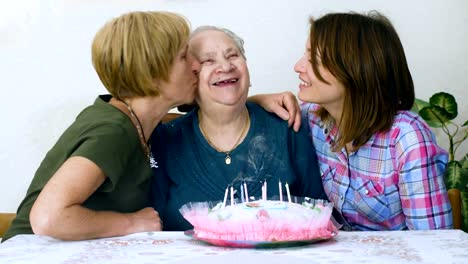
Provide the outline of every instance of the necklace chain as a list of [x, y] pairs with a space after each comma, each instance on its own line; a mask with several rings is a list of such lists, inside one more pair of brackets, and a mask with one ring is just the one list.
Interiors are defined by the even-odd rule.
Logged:
[[134, 112], [130, 105], [126, 102], [122, 100], [118, 100], [125, 104], [131, 116], [136, 122], [132, 122], [134, 123], [138, 133], [143, 148], [146, 156], [149, 162], [150, 161], [151, 163], [151, 146], [147, 143], [143, 130], [142, 125], [139, 119]]
[[204, 130], [202, 124], [202, 116], [199, 112], [199, 127], [202, 134], [209, 144], [211, 146], [217, 151], [219, 152], [223, 152], [226, 154], [225, 161], [227, 165], [231, 164], [232, 158], [231, 160], [230, 152], [234, 150], [240, 143], [240, 141], [246, 130], [250, 122], [250, 117], [247, 110], [247, 117], [241, 132], [240, 132], [239, 136], [234, 144], [231, 148], [230, 150], [226, 151], [220, 150], [220, 149], [216, 147], [216, 145], [211, 142], [207, 134]]

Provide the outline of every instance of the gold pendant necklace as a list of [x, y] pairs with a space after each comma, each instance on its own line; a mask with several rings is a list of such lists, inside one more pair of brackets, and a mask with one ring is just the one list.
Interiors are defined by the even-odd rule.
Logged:
[[247, 116], [246, 121], [242, 130], [240, 134], [232, 148], [230, 150], [226, 151], [221, 150], [216, 147], [210, 140], [207, 134], [204, 130], [202, 124], [202, 116], [199, 111], [199, 114], [198, 112], [199, 122], [199, 127], [202, 134], [209, 144], [211, 146], [217, 151], [220, 152], [224, 152], [226, 155], [225, 159], [225, 163], [226, 165], [230, 165], [232, 161], [230, 154], [230, 152], [234, 150], [239, 144], [241, 139], [250, 123], [250, 117], [248, 111], [247, 112]]
[[231, 164], [231, 157], [229, 156], [229, 152], [226, 152], [226, 155], [225, 162], [227, 165]]

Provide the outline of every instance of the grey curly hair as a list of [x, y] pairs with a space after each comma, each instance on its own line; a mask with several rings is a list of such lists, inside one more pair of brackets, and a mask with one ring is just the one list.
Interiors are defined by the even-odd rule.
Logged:
[[242, 57], [246, 60], [244, 45], [244, 40], [232, 31], [226, 28], [219, 27], [208, 25], [203, 25], [205, 26], [200, 26], [198, 27], [191, 33], [190, 38], [192, 38], [199, 33], [207, 31], [217, 31], [222, 32], [227, 35], [230, 39], [232, 39], [236, 46], [239, 50], [241, 54]]

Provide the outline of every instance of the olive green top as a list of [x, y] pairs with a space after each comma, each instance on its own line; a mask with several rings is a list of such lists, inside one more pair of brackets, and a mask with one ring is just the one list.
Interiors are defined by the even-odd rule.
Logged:
[[148, 206], [150, 181], [152, 173], [147, 159], [142, 148], [136, 129], [129, 118], [122, 112], [106, 102], [110, 101], [111, 95], [104, 95], [97, 98], [94, 104], [83, 110], [78, 116], [73, 124], [67, 129], [48, 153], [40, 165], [28, 189], [26, 196], [18, 208], [17, 215], [8, 231], [4, 235], [2, 242], [18, 234], [33, 234], [29, 219], [29, 215], [32, 207], [39, 194], [47, 182], [67, 159], [74, 156], [84, 157], [92, 161], [103, 171], [107, 178], [104, 182], [83, 204], [86, 208], [99, 211], [115, 211], [125, 213], [134, 212]]

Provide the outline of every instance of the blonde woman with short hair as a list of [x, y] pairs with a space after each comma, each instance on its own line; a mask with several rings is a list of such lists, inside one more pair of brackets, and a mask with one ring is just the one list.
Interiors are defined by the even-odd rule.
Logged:
[[45, 235], [64, 240], [79, 240], [123, 235], [147, 231], [160, 231], [162, 227], [158, 213], [152, 207], [147, 207], [150, 188], [151, 168], [156, 166], [147, 140], [156, 126], [167, 112], [175, 106], [193, 101], [197, 79], [194, 73], [198, 70], [199, 64], [187, 54], [187, 43], [190, 31], [188, 22], [177, 14], [166, 12], [131, 12], [120, 16], [106, 23], [97, 33], [92, 44], [92, 61], [97, 74], [110, 94], [99, 96], [93, 104], [82, 111], [71, 126], [66, 130], [55, 145], [47, 154], [36, 173], [24, 199], [19, 207], [16, 218], [5, 235], [4, 240], [19, 234], [32, 234]]

